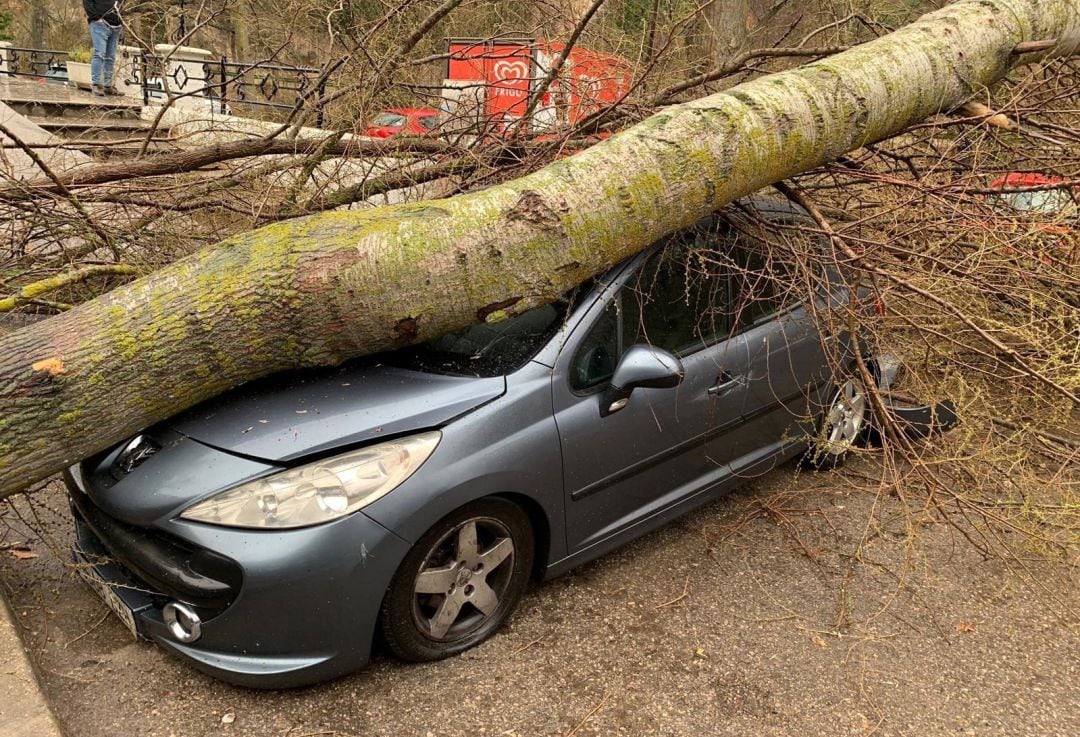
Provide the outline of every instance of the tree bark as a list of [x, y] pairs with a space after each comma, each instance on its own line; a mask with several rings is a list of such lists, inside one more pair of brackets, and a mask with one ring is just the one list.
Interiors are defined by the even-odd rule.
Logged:
[[48, 24], [48, 10], [44, 2], [38, 1], [30, 4], [30, 29], [28, 47], [38, 49], [45, 48], [45, 31]]
[[1028, 62], [1048, 53], [1071, 54], [1080, 46], [1080, 0], [965, 0], [938, 11], [891, 35], [797, 69], [759, 79], [703, 99], [666, 109], [620, 135], [518, 180], [451, 199], [353, 212], [332, 212], [272, 225], [231, 239], [68, 312], [0, 338], [0, 496], [10, 494], [157, 421], [242, 382], [286, 368], [337, 363], [349, 357], [397, 347], [552, 300], [581, 281], [740, 196], [895, 133], [940, 110], [954, 107], [1002, 77], [1017, 60], [1010, 52], [1019, 42], [1057, 38], [1055, 49], [1023, 57]]
[[226, 14], [230, 31], [230, 55], [233, 60], [244, 60], [248, 58], [248, 41], [247, 16], [253, 10], [237, 2], [227, 8]]

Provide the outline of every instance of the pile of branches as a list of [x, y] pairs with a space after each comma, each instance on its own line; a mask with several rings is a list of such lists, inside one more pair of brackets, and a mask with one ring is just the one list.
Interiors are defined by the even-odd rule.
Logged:
[[[1077, 619], [1066, 596], [1069, 584], [1057, 585], [1028, 568], [1033, 554], [1073, 561], [1080, 538], [1080, 215], [1080, 132], [1074, 123], [1080, 103], [1080, 63], [1074, 58], [1023, 68], [993, 92], [993, 97], [917, 126], [890, 140], [855, 151], [823, 169], [796, 177], [779, 188], [810, 210], [816, 223], [805, 230], [828, 243], [827, 256], [805, 247], [772, 249], [781, 269], [811, 275], [821, 270], [823, 260], [874, 292], [880, 315], [844, 309], [825, 320], [826, 330], [839, 331], [856, 323], [874, 346], [872, 353], [898, 356], [905, 370], [891, 398], [922, 403], [949, 398], [956, 403], [961, 422], [944, 437], [922, 441], [886, 428], [879, 482], [871, 490], [900, 497], [914, 535], [924, 515], [934, 512], [987, 555], [1004, 559], [1069, 622]], [[806, 299], [807, 287], [794, 280], [792, 300]]]

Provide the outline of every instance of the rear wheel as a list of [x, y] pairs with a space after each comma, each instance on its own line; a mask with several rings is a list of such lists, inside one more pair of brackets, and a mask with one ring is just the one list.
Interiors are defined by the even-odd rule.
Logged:
[[806, 457], [806, 462], [814, 468], [834, 468], [842, 464], [852, 450], [860, 440], [866, 427], [868, 415], [868, 401], [862, 386], [853, 379], [849, 379], [838, 388], [822, 420], [821, 426], [813, 444]]
[[516, 606], [527, 584], [532, 566], [534, 545], [533, 532], [527, 515], [513, 503], [499, 498], [488, 498], [467, 505], [442, 519], [413, 546], [390, 584], [381, 609], [381, 631], [389, 649], [399, 658], [410, 661], [437, 660], [460, 652], [481, 642], [494, 633]]

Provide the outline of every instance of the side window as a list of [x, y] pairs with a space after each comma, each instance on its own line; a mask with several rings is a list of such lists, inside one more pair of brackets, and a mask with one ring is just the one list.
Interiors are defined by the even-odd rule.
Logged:
[[733, 269], [734, 279], [734, 293], [735, 297], [733, 308], [741, 325], [747, 326], [755, 324], [778, 311], [781, 303], [777, 294], [777, 284], [768, 272], [765, 258], [756, 248], [739, 248], [734, 257], [737, 267]]
[[679, 356], [688, 355], [729, 336], [731, 329], [729, 284], [730, 258], [721, 259], [718, 245], [724, 242], [718, 235], [693, 231], [676, 237], [647, 261], [608, 304], [606, 310], [593, 326], [571, 362], [569, 379], [572, 390], [581, 392], [604, 384], [610, 379], [623, 352], [632, 345], [644, 343], [662, 348]]
[[717, 245], [720, 241], [715, 233], [693, 231], [682, 235], [653, 257], [624, 289], [627, 318], [627, 345], [643, 343], [662, 348], [679, 356], [691, 354], [726, 337], [730, 326], [729, 318], [728, 268], [718, 257]]
[[619, 332], [621, 307], [621, 293], [611, 300], [600, 318], [594, 325], [575, 355], [570, 367], [570, 385], [573, 391], [585, 391], [607, 382], [613, 374], [622, 350]]
[[734, 247], [731, 252], [732, 266], [732, 311], [735, 322], [740, 330], [760, 323], [782, 311], [796, 306], [799, 302], [794, 295], [792, 269], [783, 259], [770, 253], [767, 242], [741, 234], [733, 243]]

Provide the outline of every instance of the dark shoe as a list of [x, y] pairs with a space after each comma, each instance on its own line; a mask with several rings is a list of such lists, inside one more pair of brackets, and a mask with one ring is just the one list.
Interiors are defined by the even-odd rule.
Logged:
[[115, 86], [109, 86], [104, 88], [104, 94], [110, 96], [123, 96], [124, 93], [120, 92]]
[[92, 94], [96, 96], [105, 96], [105, 90], [99, 85], [92, 85]]

